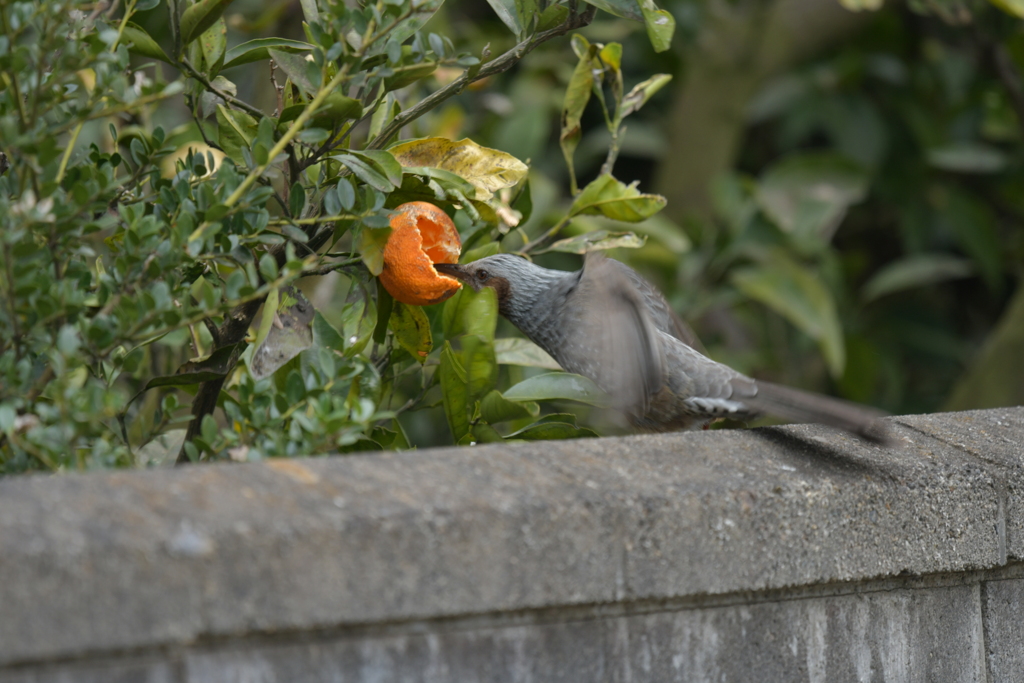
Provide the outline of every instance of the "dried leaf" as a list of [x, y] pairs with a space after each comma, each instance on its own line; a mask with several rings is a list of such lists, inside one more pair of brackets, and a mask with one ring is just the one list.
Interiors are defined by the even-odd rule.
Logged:
[[278, 305], [267, 335], [260, 345], [254, 350], [250, 366], [250, 371], [254, 379], [258, 380], [270, 375], [304, 350], [311, 347], [313, 343], [312, 324], [316, 310], [298, 288], [289, 286], [280, 289]]
[[454, 141], [445, 138], [435, 137], [398, 144], [388, 150], [403, 167], [431, 167], [451, 172], [467, 181], [476, 188], [476, 199], [487, 200], [498, 190], [518, 184], [528, 172], [527, 165], [507, 153], [481, 146], [469, 139]]

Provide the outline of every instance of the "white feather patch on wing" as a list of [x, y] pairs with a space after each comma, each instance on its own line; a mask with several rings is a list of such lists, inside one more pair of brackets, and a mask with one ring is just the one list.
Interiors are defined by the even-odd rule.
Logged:
[[694, 408], [696, 412], [711, 415], [716, 415], [746, 413], [749, 409], [744, 403], [727, 399], [713, 398], [692, 397], [683, 401]]

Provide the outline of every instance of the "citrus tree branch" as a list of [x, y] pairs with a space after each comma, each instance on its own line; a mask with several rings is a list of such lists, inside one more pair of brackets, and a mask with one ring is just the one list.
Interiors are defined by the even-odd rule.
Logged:
[[382, 149], [387, 143], [400, 129], [436, 107], [449, 98], [460, 93], [471, 83], [507, 70], [517, 63], [536, 47], [542, 43], [576, 29], [587, 26], [592, 20], [597, 9], [593, 6], [588, 6], [584, 12], [570, 15], [565, 22], [553, 28], [531, 36], [493, 60], [483, 65], [475, 73], [469, 69], [461, 76], [446, 86], [438, 90], [408, 109], [401, 112], [390, 122], [366, 145], [366, 149]]

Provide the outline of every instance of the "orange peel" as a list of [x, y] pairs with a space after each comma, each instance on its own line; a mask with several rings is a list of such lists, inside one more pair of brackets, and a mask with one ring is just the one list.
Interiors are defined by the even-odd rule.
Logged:
[[395, 300], [410, 305], [428, 305], [442, 302], [456, 293], [462, 284], [457, 279], [438, 273], [434, 267], [435, 263], [457, 263], [461, 252], [461, 241], [456, 227], [449, 216], [440, 208], [427, 202], [417, 201], [403, 204], [397, 207], [390, 220], [392, 231], [383, 251], [383, 268], [379, 277], [382, 284]]

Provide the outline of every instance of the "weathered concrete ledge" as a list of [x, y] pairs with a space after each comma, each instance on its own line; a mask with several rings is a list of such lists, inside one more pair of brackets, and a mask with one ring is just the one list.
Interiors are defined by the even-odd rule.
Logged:
[[1024, 407], [894, 418], [894, 446], [883, 449], [817, 426], [551, 442], [139, 472], [17, 478], [0, 481], [0, 681], [424, 680], [738, 680], [755, 666], [761, 680], [1007, 680], [1000, 672], [1024, 671], [1024, 427]]

